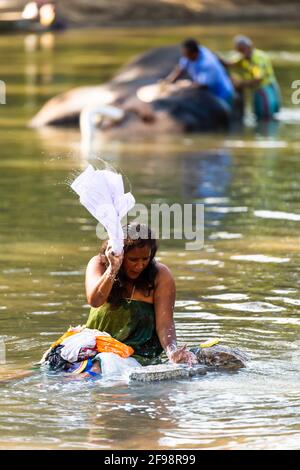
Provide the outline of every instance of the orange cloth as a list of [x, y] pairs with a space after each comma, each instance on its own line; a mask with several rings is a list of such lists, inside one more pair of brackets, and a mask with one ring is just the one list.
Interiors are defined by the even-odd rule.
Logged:
[[117, 354], [122, 358], [126, 358], [130, 356], [134, 353], [134, 349], [131, 347], [126, 345], [111, 337], [105, 336], [97, 336], [96, 339], [96, 344], [98, 352], [111, 352]]

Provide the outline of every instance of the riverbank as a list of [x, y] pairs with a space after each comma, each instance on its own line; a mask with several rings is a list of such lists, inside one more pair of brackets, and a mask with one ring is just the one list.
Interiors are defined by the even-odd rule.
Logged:
[[[284, 4], [279, 0], [185, 0], [121, 0], [84, 0], [57, 0], [58, 15], [71, 27], [138, 26], [171, 25], [245, 22], [249, 22], [300, 21], [300, 11], [297, 0], [289, 0]], [[13, 0], [3, 4], [0, 8], [0, 14], [4, 11], [22, 10], [27, 2], [26, 0]]]
[[188, 0], [184, 2], [180, 0], [121, 0], [87, 0], [83, 2], [76, 0], [65, 1], [61, 0], [59, 8], [62, 15], [71, 26], [79, 26], [148, 25], [159, 24], [174, 25], [198, 23], [211, 23], [245, 21], [255, 21], [259, 22], [274, 21], [300, 20], [300, 11], [295, 0], [290, 0], [283, 5], [281, 1], [275, 0], [267, 1], [256, 0], [252, 1], [240, 0]]

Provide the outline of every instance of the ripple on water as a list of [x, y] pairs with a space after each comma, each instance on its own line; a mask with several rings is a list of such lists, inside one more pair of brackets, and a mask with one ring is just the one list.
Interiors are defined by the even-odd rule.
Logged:
[[213, 240], [222, 239], [226, 240], [227, 239], [238, 239], [242, 238], [242, 234], [237, 233], [221, 232], [217, 232], [212, 234], [209, 236], [209, 239]]
[[276, 117], [280, 120], [285, 122], [292, 123], [299, 123], [300, 121], [300, 110], [295, 108], [282, 108]]
[[86, 225], [82, 225], [80, 228], [81, 231], [94, 231], [95, 229], [95, 227], [94, 226]]
[[299, 306], [300, 304], [300, 300], [298, 299], [294, 299], [283, 297], [266, 297], [266, 300], [276, 301], [280, 301], [290, 305]]
[[298, 291], [295, 289], [273, 289], [271, 292], [278, 294], [286, 294], [286, 295], [291, 293], [295, 293]]
[[275, 312], [280, 312], [285, 310], [287, 310], [283, 307], [276, 306], [270, 303], [256, 301], [258, 302], [231, 303], [221, 304], [217, 304], [217, 306], [227, 309], [240, 311], [251, 312], [255, 313], [272, 311]]
[[215, 207], [210, 207], [206, 208], [206, 210], [207, 212], [224, 213], [224, 214], [229, 213], [233, 213], [248, 212], [248, 207], [243, 206], [241, 207], [223, 207], [213, 206]]
[[225, 290], [227, 287], [224, 285], [217, 285], [215, 286], [211, 286], [206, 289], [210, 290]]
[[224, 294], [217, 294], [206, 296], [205, 295], [205, 299], [227, 300], [237, 301], [240, 300], [246, 300], [249, 298], [248, 295], [244, 294], [234, 293], [226, 293]]
[[285, 263], [290, 261], [290, 258], [283, 258], [268, 256], [260, 254], [255, 254], [251, 255], [235, 255], [230, 257], [231, 260], [246, 261], [261, 263]]
[[48, 302], [40, 304], [43, 306], [50, 306], [48, 307], [55, 306], [59, 306], [63, 304], [62, 302]]
[[[188, 319], [194, 318], [197, 316], [197, 312], [191, 313], [189, 310], [188, 312], [185, 308], [185, 311], [175, 311], [174, 316], [176, 320], [177, 320], [181, 319], [185, 321], [184, 322], [188, 321]], [[176, 332], [178, 327], [180, 329], [179, 325], [176, 326]], [[199, 310], [199, 314], [200, 316], [200, 312]]]
[[[165, 429], [160, 440], [160, 444], [166, 446], [175, 446], [192, 445], [211, 448], [229, 449], [236, 448], [271, 448], [280, 448], [287, 432], [290, 443], [291, 434], [300, 437], [297, 425], [297, 416], [299, 412], [299, 400], [297, 404], [297, 396], [283, 394], [278, 381], [268, 381], [269, 390], [266, 395], [266, 381], [264, 376], [251, 382], [245, 371], [239, 374], [239, 381], [234, 381], [234, 375], [224, 375], [213, 380], [197, 383], [197, 389], [187, 386], [184, 391], [179, 389], [169, 408], [176, 420], [172, 425]], [[292, 438], [292, 447], [297, 448], [297, 441]], [[213, 403], [208, 399], [212, 393], [214, 397]], [[231, 394], [233, 385], [235, 390], [235, 394]]]
[[272, 140], [253, 140], [249, 141], [243, 140], [227, 140], [225, 143], [226, 146], [232, 148], [256, 148], [261, 149], [284, 148], [288, 147], [288, 142], [284, 141]]
[[[285, 61], [299, 63], [300, 61], [300, 53], [298, 52], [281, 50], [283, 51], [269, 51], [268, 54], [272, 59], [276, 60], [280, 59]], [[299, 119], [300, 121], [300, 113], [299, 109], [294, 111], [298, 111]], [[289, 110], [289, 108], [282, 108], [282, 111]], [[281, 110], [277, 115], [281, 113]]]
[[186, 264], [191, 265], [201, 265], [224, 267], [224, 262], [217, 260], [199, 259], [197, 260], [190, 260], [186, 262]]
[[202, 310], [202, 306], [201, 308], [199, 305], [188, 305], [190, 306], [186, 306], [185, 309], [187, 310], [194, 311], [198, 311]]
[[[209, 320], [213, 320], [221, 318], [219, 316], [213, 313], [207, 312], [201, 312], [200, 315], [201, 315], [201, 319]], [[210, 328], [210, 325], [207, 327]]]
[[61, 332], [40, 332], [39, 335], [42, 336], [57, 336], [61, 335]]
[[198, 302], [194, 300], [184, 300], [180, 301], [176, 301], [175, 303], [175, 307], [184, 307], [197, 304]]
[[37, 311], [29, 312], [30, 315], [50, 315], [59, 313], [59, 311], [54, 311], [55, 310], [51, 311]]
[[52, 276], [76, 276], [83, 275], [83, 271], [55, 271], [54, 272], [50, 272], [48, 273]]
[[255, 210], [254, 213], [255, 216], [268, 219], [288, 220], [293, 221], [300, 221], [300, 214], [290, 213], [277, 211], [263, 210]]
[[181, 280], [194, 280], [195, 278], [195, 276], [178, 276], [178, 279]]
[[[225, 315], [223, 319], [219, 317], [218, 316], [219, 320], [223, 320], [224, 321], [228, 324], [227, 322], [231, 321], [234, 322], [233, 328], [237, 321], [238, 322], [246, 322], [244, 323], [251, 322], [255, 322], [253, 323], [262, 322], [267, 322], [280, 324], [285, 325], [300, 325], [300, 319], [296, 318], [286, 318], [271, 316], [262, 316], [262, 315], [250, 317], [244, 316], [229, 316]], [[236, 333], [234, 333], [234, 334], [236, 338]], [[253, 312], [256, 313], [258, 312]], [[202, 317], [202, 312], [201, 315]]]
[[75, 217], [69, 218], [71, 217], [67, 217], [66, 220], [68, 222], [72, 223], [76, 223], [85, 224], [90, 222], [90, 220], [86, 218], [81, 218]]
[[14, 274], [28, 272], [29, 274], [30, 270], [29, 268], [16, 268], [14, 269], [6, 269], [2, 271], [5, 274]]
[[206, 204], [216, 204], [227, 203], [229, 202], [229, 198], [227, 197], [207, 197], [203, 199], [203, 202]]
[[29, 297], [47, 297], [48, 295], [47, 293], [43, 292], [44, 293], [36, 292], [29, 292], [31, 293], [26, 293], [26, 296]]

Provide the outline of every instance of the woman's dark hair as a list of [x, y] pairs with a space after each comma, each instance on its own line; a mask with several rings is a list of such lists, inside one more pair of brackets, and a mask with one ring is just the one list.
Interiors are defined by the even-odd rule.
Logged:
[[[151, 249], [149, 263], [136, 280], [135, 283], [135, 287], [145, 293], [145, 296], [149, 296], [152, 289], [154, 289], [155, 278], [158, 272], [157, 265], [155, 259], [155, 255], [157, 251], [158, 244], [154, 234], [145, 224], [133, 223], [123, 227], [124, 237], [124, 255], [134, 248], [142, 248], [147, 246]], [[125, 273], [122, 265], [119, 270], [108, 299], [108, 301], [113, 307], [117, 307], [126, 295], [126, 283], [128, 279]], [[106, 247], [107, 249], [108, 239], [102, 245], [100, 249], [100, 255], [105, 255]]]
[[193, 53], [199, 52], [199, 46], [196, 40], [194, 39], [187, 39], [182, 43], [182, 47], [188, 51], [188, 52]]

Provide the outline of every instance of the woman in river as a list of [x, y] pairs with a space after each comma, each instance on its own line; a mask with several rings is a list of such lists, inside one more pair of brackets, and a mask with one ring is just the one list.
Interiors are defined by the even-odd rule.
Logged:
[[88, 303], [92, 306], [86, 327], [106, 332], [116, 339], [132, 347], [135, 352], [134, 357], [143, 364], [159, 362], [159, 357], [164, 350], [170, 362], [195, 364], [198, 362], [194, 354], [185, 347], [177, 348], [175, 327], [173, 317], [176, 290], [173, 276], [168, 268], [154, 259], [157, 249], [157, 242], [149, 228], [141, 224], [131, 224], [125, 227], [123, 254], [116, 256], [113, 252], [109, 241], [104, 242], [98, 255], [94, 256], [89, 262], [86, 271], [86, 292]]

